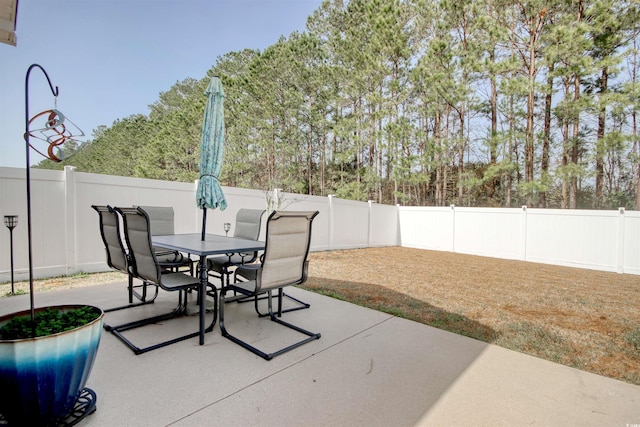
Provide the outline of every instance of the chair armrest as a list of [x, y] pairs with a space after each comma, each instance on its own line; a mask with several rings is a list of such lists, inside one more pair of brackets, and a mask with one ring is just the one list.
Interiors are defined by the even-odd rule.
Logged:
[[164, 249], [158, 249], [154, 247], [154, 252], [156, 256], [169, 255], [173, 254], [177, 251], [168, 250]]
[[307, 260], [305, 260], [303, 267], [303, 272], [301, 280], [297, 283], [300, 284], [306, 282], [308, 275], [308, 269], [309, 261]]
[[238, 281], [238, 276], [241, 276], [245, 280], [255, 280], [259, 271], [261, 270], [263, 264], [258, 263], [252, 264], [238, 265], [234, 273], [234, 282]]

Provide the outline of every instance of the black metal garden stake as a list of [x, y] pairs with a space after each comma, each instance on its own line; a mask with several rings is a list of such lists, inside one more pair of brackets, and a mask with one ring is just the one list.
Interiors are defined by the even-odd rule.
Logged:
[[15, 294], [14, 283], [14, 266], [13, 243], [13, 236], [12, 232], [18, 222], [18, 215], [4, 215], [4, 223], [10, 231], [10, 257], [11, 279], [11, 294], [13, 295]]

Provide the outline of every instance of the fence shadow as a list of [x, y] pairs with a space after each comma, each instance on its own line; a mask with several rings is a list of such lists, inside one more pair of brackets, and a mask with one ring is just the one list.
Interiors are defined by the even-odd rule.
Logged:
[[387, 288], [378, 284], [330, 279], [320, 277], [310, 276], [300, 288], [315, 292], [400, 317], [415, 321], [454, 333], [489, 343], [495, 342], [499, 336], [499, 332], [483, 324], [457, 313], [448, 311], [412, 296]]

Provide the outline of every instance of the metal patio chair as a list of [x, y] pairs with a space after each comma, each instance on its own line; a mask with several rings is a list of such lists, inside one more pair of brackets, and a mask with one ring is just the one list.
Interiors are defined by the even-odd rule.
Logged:
[[[208, 265], [209, 275], [220, 279], [223, 287], [225, 278], [228, 284], [230, 276], [233, 272], [235, 267], [239, 265], [245, 265], [253, 263], [257, 260], [258, 252], [250, 252], [252, 253], [230, 254], [212, 257], [207, 260]], [[236, 222], [233, 237], [255, 240], [259, 239], [262, 217], [266, 210], [247, 209], [243, 208], [236, 213]], [[284, 313], [309, 308], [310, 304], [293, 297], [280, 289], [278, 295], [278, 317]], [[255, 296], [238, 299], [237, 303], [254, 302], [254, 306], [256, 311], [260, 317], [266, 317], [269, 313], [262, 313], [259, 308], [258, 301], [265, 299], [266, 296]], [[254, 269], [243, 270], [245, 275], [244, 280], [255, 280]], [[283, 309], [283, 299], [285, 297], [297, 304], [293, 307]]]
[[[110, 268], [122, 272], [128, 276], [128, 304], [120, 306], [105, 309], [104, 312], [109, 312], [138, 306], [146, 304], [153, 303], [158, 294], [158, 287], [145, 281], [138, 285], [134, 285], [134, 277], [130, 267], [130, 259], [121, 237], [119, 215], [111, 206], [92, 205], [91, 207], [99, 214], [99, 220], [100, 232], [105, 248], [107, 264]], [[134, 298], [140, 301], [134, 303]], [[151, 294], [148, 288], [152, 288]]]
[[[145, 210], [139, 207], [135, 208], [121, 208], [115, 207], [114, 209], [123, 217], [125, 239], [129, 250], [131, 271], [133, 275], [141, 280], [157, 285], [165, 291], [178, 292], [178, 304], [174, 310], [168, 313], [147, 318], [115, 326], [104, 327], [116, 336], [136, 354], [140, 354], [166, 346], [198, 335], [200, 330], [143, 348], [137, 346], [124, 336], [123, 332], [180, 316], [186, 314], [188, 290], [200, 290], [200, 279], [184, 272], [163, 272], [163, 268], [159, 262], [152, 244], [149, 217]], [[213, 319], [210, 325], [206, 328], [206, 332], [210, 332], [213, 328], [217, 318], [217, 294], [214, 286], [208, 283], [208, 287], [212, 290], [205, 293], [214, 298], [214, 308]], [[206, 295], [198, 295], [198, 298], [206, 298]]]
[[[273, 311], [272, 294], [274, 290], [280, 290], [286, 286], [300, 284], [307, 280], [308, 262], [307, 258], [310, 245], [312, 221], [319, 212], [307, 211], [274, 211], [267, 220], [266, 242], [261, 264], [238, 265], [235, 271], [235, 276], [255, 277], [255, 280], [243, 281], [236, 281], [226, 284], [222, 289], [220, 295], [220, 328], [223, 336], [267, 360], [319, 338], [321, 334], [308, 331], [280, 319]], [[294, 330], [307, 337], [293, 344], [271, 353], [267, 353], [248, 343], [230, 334], [226, 326], [224, 316], [224, 307], [226, 300], [226, 294], [229, 290], [239, 293], [236, 299], [243, 296], [254, 297], [266, 292], [268, 303], [268, 313], [270, 320]]]
[[[170, 235], [175, 234], [174, 227], [174, 211], [173, 207], [163, 206], [133, 206], [142, 208], [148, 215], [150, 220], [150, 228], [152, 236], [165, 235]], [[175, 272], [179, 271], [183, 267], [187, 267], [192, 276], [194, 272], [194, 262], [190, 257], [186, 256], [179, 252], [161, 248], [153, 247], [159, 262], [162, 264], [164, 269], [168, 269]]]
[[[259, 252], [250, 252], [246, 253], [237, 253], [208, 257], [207, 263], [208, 274], [212, 277], [221, 279], [221, 286], [224, 286], [225, 278], [228, 282], [231, 272], [230, 267], [244, 264], [253, 263], [257, 258]], [[260, 233], [261, 223], [265, 210], [250, 209], [242, 208], [237, 211], [233, 237], [251, 240], [258, 240]]]

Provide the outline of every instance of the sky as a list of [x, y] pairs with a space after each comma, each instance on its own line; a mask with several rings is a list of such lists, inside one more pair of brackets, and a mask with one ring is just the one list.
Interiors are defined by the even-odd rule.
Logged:
[[[111, 126], [115, 120], [125, 118], [133, 114], [149, 114], [149, 105], [157, 101], [160, 93], [167, 91], [176, 83], [187, 78], [202, 79], [220, 56], [247, 48], [262, 50], [295, 31], [305, 32], [307, 19], [321, 4], [323, 0], [27, 0], [19, 2], [16, 33], [17, 47], [0, 44], [0, 166], [25, 168], [26, 152], [23, 136], [25, 128], [25, 83], [27, 71], [33, 63], [42, 66], [59, 92], [57, 99], [52, 94], [45, 76], [39, 68], [33, 68], [29, 75], [29, 117], [54, 107], [87, 135], [80, 140], [90, 140], [94, 130], [101, 125]], [[44, 158], [30, 150], [30, 164], [38, 163]]]

